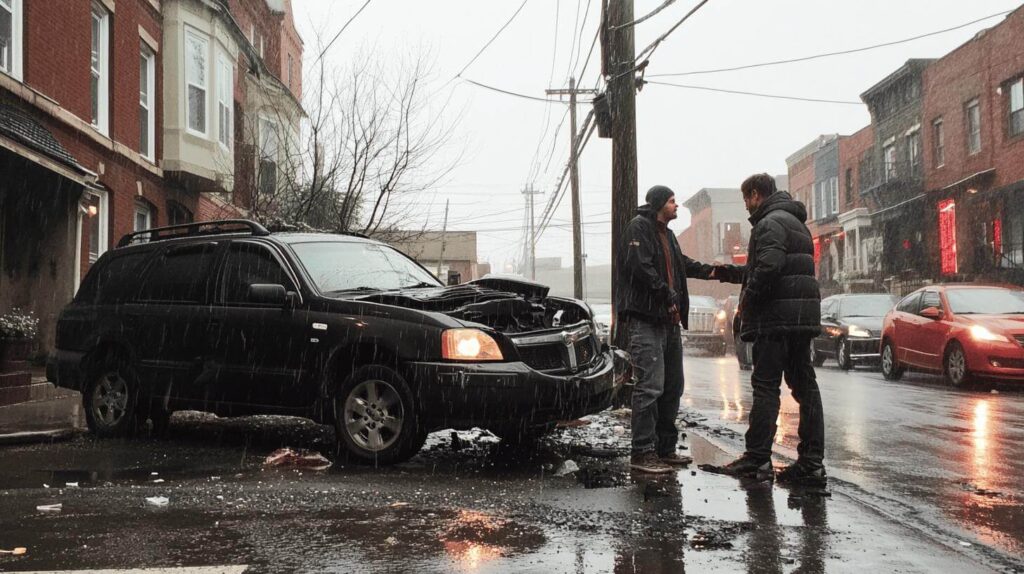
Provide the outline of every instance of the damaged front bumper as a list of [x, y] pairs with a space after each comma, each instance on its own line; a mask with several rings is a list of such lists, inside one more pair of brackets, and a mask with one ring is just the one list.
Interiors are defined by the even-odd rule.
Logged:
[[535, 370], [522, 362], [481, 363], [417, 362], [408, 364], [407, 378], [415, 383], [425, 421], [432, 428], [457, 427], [538, 426], [576, 418], [601, 411], [609, 406], [622, 384], [625, 355], [605, 347], [589, 366], [576, 372], [561, 374], [546, 373]]

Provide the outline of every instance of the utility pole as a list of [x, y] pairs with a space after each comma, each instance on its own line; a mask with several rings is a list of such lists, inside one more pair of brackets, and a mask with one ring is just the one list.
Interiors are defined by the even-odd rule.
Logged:
[[[633, 0], [608, 0], [606, 15], [606, 27], [602, 32], [602, 51], [605, 76], [609, 78], [608, 87], [608, 98], [612, 121], [612, 237], [612, 297], [614, 302], [618, 287], [615, 280], [622, 238], [637, 206], [637, 171], [635, 48], [634, 27], [630, 25], [634, 19]], [[617, 333], [615, 339], [621, 348], [626, 340], [625, 333]]]
[[530, 279], [535, 281], [536, 277], [536, 272], [535, 265], [536, 261], [535, 246], [536, 239], [535, 230], [535, 207], [534, 196], [543, 193], [534, 189], [531, 183], [523, 188], [522, 192], [527, 204], [526, 206], [529, 220], [528, 223], [528, 233], [525, 254], [528, 260]]
[[559, 89], [546, 89], [546, 95], [569, 95], [570, 131], [570, 152], [569, 169], [571, 189], [573, 237], [574, 298], [583, 299], [583, 267], [581, 211], [579, 187], [578, 164], [578, 144], [576, 102], [577, 95], [583, 93], [596, 95], [596, 90], [577, 90], [575, 78], [569, 77], [569, 90]]
[[446, 285], [448, 282], [448, 277], [442, 278], [440, 277], [445, 255], [447, 227], [450, 199], [446, 199], [446, 204], [444, 220], [442, 231], [440, 254], [437, 267], [437, 275]]

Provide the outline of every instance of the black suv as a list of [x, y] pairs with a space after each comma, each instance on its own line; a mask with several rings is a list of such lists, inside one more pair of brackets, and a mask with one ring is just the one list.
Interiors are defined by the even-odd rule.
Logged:
[[47, 377], [59, 386], [81, 390], [89, 429], [98, 436], [127, 435], [148, 418], [159, 430], [174, 410], [195, 409], [229, 416], [265, 413], [305, 416], [335, 426], [340, 453], [359, 461], [390, 463], [406, 460], [420, 449], [429, 430], [481, 426], [513, 439], [549, 429], [554, 423], [606, 409], [619, 386], [614, 371], [619, 355], [599, 343], [589, 307], [578, 300], [548, 297], [548, 287], [514, 278], [488, 277], [462, 285], [446, 286], [411, 258], [383, 243], [360, 236], [316, 233], [273, 233], [251, 221], [229, 220], [167, 227], [129, 234], [96, 262], [58, 321], [55, 351], [48, 364]]

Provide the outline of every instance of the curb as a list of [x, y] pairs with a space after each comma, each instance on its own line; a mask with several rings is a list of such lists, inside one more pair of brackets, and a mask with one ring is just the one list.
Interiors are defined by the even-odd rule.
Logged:
[[4, 434], [0, 434], [0, 446], [20, 445], [59, 442], [70, 440], [80, 432], [75, 429], [68, 428], [40, 431], [35, 431], [19, 432]]

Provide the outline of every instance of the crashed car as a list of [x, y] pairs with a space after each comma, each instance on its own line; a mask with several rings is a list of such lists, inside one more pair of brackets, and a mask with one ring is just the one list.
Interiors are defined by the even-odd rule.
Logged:
[[165, 227], [127, 235], [91, 268], [74, 299], [61, 313], [47, 375], [56, 385], [81, 391], [89, 430], [100, 436], [128, 435], [149, 418], [156, 430], [164, 429], [173, 410], [192, 409], [227, 415], [273, 414], [305, 416], [335, 426], [340, 453], [353, 460], [385, 464], [409, 459], [422, 447], [427, 433], [435, 429], [483, 427], [513, 439], [545, 431], [557, 421], [577, 418], [607, 408], [616, 392], [615, 354], [598, 340], [590, 309], [580, 301], [549, 296], [544, 285], [510, 278], [489, 278], [447, 287], [414, 260], [386, 244], [360, 236], [316, 233], [272, 233], [253, 221], [229, 220]]

